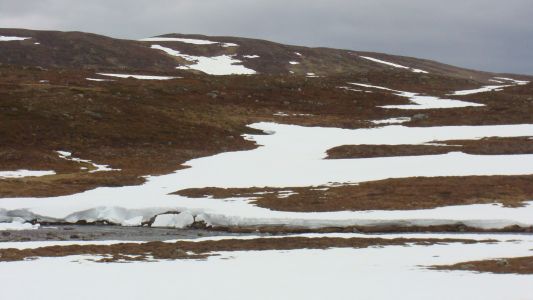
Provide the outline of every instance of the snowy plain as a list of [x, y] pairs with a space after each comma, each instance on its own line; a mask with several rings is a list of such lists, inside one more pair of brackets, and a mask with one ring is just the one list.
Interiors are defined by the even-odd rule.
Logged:
[[[3, 297], [17, 300], [24, 290], [24, 298], [53, 299], [148, 299], [176, 295], [198, 299], [323, 299], [333, 297], [340, 299], [390, 299], [402, 294], [410, 299], [459, 299], [527, 299], [533, 292], [533, 276], [508, 274], [502, 275], [461, 271], [436, 271], [427, 268], [432, 265], [451, 264], [465, 261], [511, 257], [527, 256], [532, 254], [533, 241], [531, 236], [513, 236], [513, 241], [494, 243], [466, 244], [455, 243], [447, 244], [373, 247], [360, 249], [338, 248], [324, 250], [252, 251], [221, 252], [204, 260], [183, 260], [103, 264], [89, 261], [99, 256], [75, 256], [59, 258], [43, 258], [29, 261], [0, 263], [0, 282]], [[87, 288], [87, 282], [98, 288]], [[29, 281], [32, 285], [31, 289], [26, 288]], [[485, 239], [491, 239], [492, 235], [485, 235]]]

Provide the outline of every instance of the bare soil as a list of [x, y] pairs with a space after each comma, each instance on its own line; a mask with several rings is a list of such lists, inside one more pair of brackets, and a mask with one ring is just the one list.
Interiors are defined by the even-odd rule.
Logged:
[[[401, 210], [424, 209], [455, 205], [499, 203], [509, 207], [517, 207], [533, 199], [533, 174], [524, 176], [481, 176], [459, 177], [422, 177], [391, 179], [361, 183], [357, 185], [346, 185], [331, 187], [326, 186], [312, 187], [260, 188], [229, 189], [215, 188], [191, 189], [179, 190], [176, 194], [193, 198], [199, 198], [209, 196], [219, 199], [235, 197], [246, 197], [253, 198], [255, 204], [261, 207], [282, 211], [307, 212], [381, 210]], [[285, 197], [283, 191], [291, 191], [295, 193]]]
[[432, 269], [441, 270], [456, 270], [501, 274], [524, 274], [529, 275], [533, 274], [533, 255], [528, 257], [508, 258], [503, 258], [491, 260], [477, 261], [465, 262], [452, 265], [442, 266], [433, 266]]
[[131, 261], [146, 260], [150, 258], [157, 259], [198, 259], [205, 258], [214, 252], [227, 251], [291, 250], [296, 249], [356, 248], [363, 248], [381, 246], [390, 246], [394, 245], [407, 246], [412, 244], [423, 245], [428, 245], [446, 243], [465, 243], [469, 244], [483, 242], [494, 242], [490, 240], [482, 241], [459, 239], [408, 239], [402, 238], [392, 239], [370, 238], [319, 238], [288, 237], [284, 238], [266, 238], [246, 240], [240, 240], [236, 239], [228, 240], [195, 242], [181, 241], [175, 243], [151, 242], [139, 244], [133, 243], [126, 243], [110, 245], [77, 245], [44, 247], [33, 249], [0, 249], [0, 261], [17, 261], [39, 257], [61, 257], [75, 255], [92, 255], [105, 256], [99, 262]]

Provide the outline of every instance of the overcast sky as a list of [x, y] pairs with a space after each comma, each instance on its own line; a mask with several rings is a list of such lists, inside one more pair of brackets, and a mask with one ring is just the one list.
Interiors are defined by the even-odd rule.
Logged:
[[167, 33], [197, 33], [211, 35], [229, 35], [260, 38], [285, 43], [310, 46], [324, 46], [349, 49], [374, 51], [432, 59], [451, 64], [482, 70], [533, 74], [533, 0], [309, 0], [95, 0], [0, 0], [0, 27], [86, 31], [121, 38], [139, 38]]

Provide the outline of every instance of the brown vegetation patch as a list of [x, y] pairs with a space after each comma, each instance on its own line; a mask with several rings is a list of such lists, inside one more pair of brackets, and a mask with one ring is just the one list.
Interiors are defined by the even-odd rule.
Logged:
[[[216, 198], [245, 197], [253, 198], [258, 206], [281, 211], [310, 212], [339, 211], [350, 210], [354, 211], [369, 210], [398, 210], [429, 209], [443, 206], [477, 204], [500, 203], [507, 206], [514, 207], [522, 205], [524, 201], [529, 201], [533, 199], [533, 174], [522, 176], [479, 176], [457, 177], [423, 177], [390, 179], [361, 183], [357, 185], [346, 185], [331, 187], [326, 186], [318, 187], [270, 188], [259, 188], [227, 189], [217, 188], [187, 189], [175, 192], [182, 196], [198, 198], [209, 196]], [[285, 191], [294, 192], [288, 195]]]
[[[402, 238], [392, 239], [370, 238], [318, 238], [288, 237], [286, 238], [263, 238], [247, 240], [232, 239], [228, 240], [195, 242], [181, 241], [174, 243], [156, 242], [140, 243], [125, 243], [109, 245], [84, 245], [52, 246], [33, 249], [0, 249], [0, 261], [18, 261], [30, 258], [41, 257], [61, 257], [75, 255], [91, 255], [106, 256], [99, 262], [108, 262], [122, 260], [130, 261], [145, 260], [149, 258], [158, 259], [193, 259], [204, 258], [212, 254], [210, 252], [233, 251], [287, 250], [302, 249], [352, 248], [363, 248], [375, 246], [410, 245], [410, 244], [425, 245], [444, 243], [478, 243], [478, 241], [465, 239], [410, 239]], [[482, 242], [493, 242], [489, 240]]]
[[469, 271], [484, 272], [500, 274], [526, 274], [530, 275], [533, 274], [533, 255], [528, 257], [504, 258], [489, 260], [465, 262], [452, 265], [440, 266], [433, 266], [432, 269], [441, 270], [458, 270]]
[[469, 154], [478, 155], [494, 155], [517, 154], [533, 154], [533, 137], [511, 137], [507, 138], [497, 137], [490, 137], [477, 140], [460, 140], [432, 141], [431, 143], [439, 145], [375, 145], [344, 145], [327, 150], [328, 159], [370, 158], [375, 157], [412, 156], [443, 154], [458, 151]]

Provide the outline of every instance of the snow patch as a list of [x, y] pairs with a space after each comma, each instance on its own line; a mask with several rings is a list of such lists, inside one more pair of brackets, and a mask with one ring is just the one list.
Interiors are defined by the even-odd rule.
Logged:
[[448, 99], [443, 99], [438, 97], [432, 96], [423, 96], [417, 93], [407, 92], [396, 90], [374, 85], [358, 83], [348, 83], [353, 85], [376, 89], [389, 91], [394, 92], [395, 95], [407, 98], [415, 104], [399, 105], [394, 105], [378, 106], [380, 107], [390, 109], [407, 109], [414, 110], [435, 109], [450, 108], [473, 107], [480, 107], [486, 105], [477, 103], [458, 100]]
[[31, 39], [31, 37], [25, 37], [7, 36], [1, 36], [0, 34], [0, 42], [17, 41], [19, 41]]
[[92, 160], [88, 160], [72, 157], [72, 152], [62, 151], [56, 151], [59, 155], [60, 158], [80, 163], [87, 163], [92, 165], [94, 169], [94, 170], [89, 171], [89, 173], [104, 172], [111, 171], [121, 171], [121, 169], [115, 169], [111, 168], [107, 165], [103, 165], [97, 164], [91, 161]]
[[370, 57], [364, 56], [360, 56], [360, 57], [374, 62], [391, 66], [396, 68], [407, 69], [415, 73], [422, 73], [426, 74], [429, 73], [429, 72], [419, 69], [407, 67], [402, 65], [385, 61]]
[[408, 122], [412, 119], [409, 117], [398, 117], [396, 118], [392, 118], [381, 120], [375, 120], [371, 121], [371, 123], [379, 125], [386, 124], [399, 124], [407, 122]]
[[110, 79], [105, 79], [91, 78], [87, 78], [85, 79], [89, 81], [104, 82], [108, 82], [115, 81]]
[[168, 80], [180, 78], [182, 77], [166, 76], [161, 76], [147, 75], [127, 74], [104, 73], [103, 73], [96, 73], [99, 75], [112, 77], [123, 78], [132, 78], [142, 80]]
[[223, 43], [222, 46], [223, 47], [227, 48], [230, 47], [237, 47], [240, 45], [233, 43]]
[[242, 65], [237, 65], [243, 62], [228, 55], [224, 55], [212, 57], [195, 56], [183, 54], [176, 50], [158, 45], [152, 45], [151, 48], [163, 51], [169, 55], [179, 57], [195, 64], [177, 67], [177, 69], [187, 70], [194, 69], [212, 75], [247, 75], [256, 74], [256, 71], [245, 67]]
[[[498, 85], [490, 85], [475, 89], [455, 91], [455, 92], [448, 95], [453, 95], [455, 96], [460, 95], [468, 95], [487, 92], [495, 91], [499, 91], [503, 90], [503, 88], [515, 86], [520, 85], [525, 85], [529, 83], [529, 81], [522, 81], [509, 78], [499, 77], [494, 77], [497, 79], [504, 80], [508, 82], [510, 82], [510, 84]], [[503, 84], [504, 82], [497, 80], [493, 79], [489, 81], [497, 82]]]
[[20, 178], [31, 177], [38, 177], [50, 175], [56, 175], [55, 171], [42, 171], [28, 170], [20, 169], [22, 170], [10, 171], [0, 171], [0, 179]]

